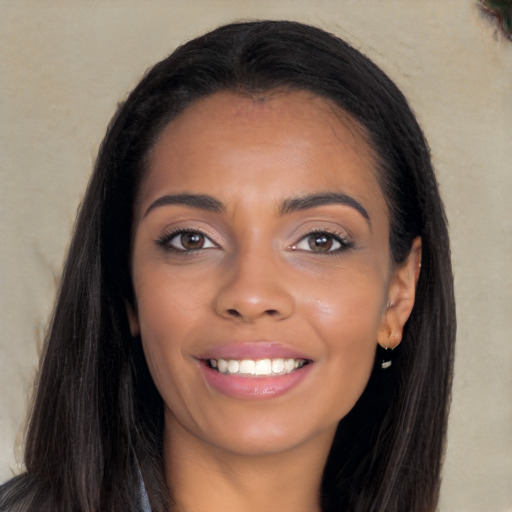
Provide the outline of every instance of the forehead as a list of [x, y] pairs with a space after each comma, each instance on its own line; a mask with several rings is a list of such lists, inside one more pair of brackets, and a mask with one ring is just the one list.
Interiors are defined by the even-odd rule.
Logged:
[[283, 194], [300, 195], [317, 192], [336, 192], [351, 193], [363, 201], [372, 202], [382, 196], [377, 180], [375, 159], [362, 126], [329, 101], [305, 91], [274, 91], [252, 96], [226, 91], [209, 96], [194, 103], [176, 118], [163, 130], [150, 154], [148, 172], [141, 186], [138, 204], [141, 208], [159, 194], [167, 193], [198, 192], [221, 195], [235, 191], [237, 198], [247, 200], [264, 192], [265, 197], [279, 199]]

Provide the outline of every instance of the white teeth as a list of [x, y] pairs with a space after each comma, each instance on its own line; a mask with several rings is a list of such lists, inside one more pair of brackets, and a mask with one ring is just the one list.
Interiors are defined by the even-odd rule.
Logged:
[[261, 376], [284, 375], [289, 373], [305, 365], [306, 361], [302, 359], [284, 358], [249, 360], [251, 359], [236, 360], [232, 359], [228, 360], [227, 359], [208, 359], [209, 367], [216, 369], [221, 373], [229, 375], [241, 375], [261, 377]]
[[257, 360], [255, 364], [255, 375], [260, 376], [266, 375], [265, 376], [271, 375], [272, 371], [272, 365], [270, 359], [266, 359], [262, 360]]
[[288, 373], [294, 370], [295, 368], [295, 360], [293, 359], [286, 359], [285, 362], [285, 372]]
[[228, 361], [227, 361], [223, 359], [220, 359], [217, 361], [218, 365], [218, 369], [220, 373], [228, 373]]
[[239, 373], [243, 374], [247, 374], [251, 375], [255, 374], [256, 361], [252, 360], [241, 360], [239, 366]]
[[285, 365], [284, 360], [285, 359], [275, 359], [273, 360], [272, 361], [272, 373], [277, 374], [279, 374], [283, 373]]
[[239, 362], [236, 360], [229, 360], [228, 363], [227, 368], [229, 373], [234, 374], [234, 373], [238, 373], [239, 369]]

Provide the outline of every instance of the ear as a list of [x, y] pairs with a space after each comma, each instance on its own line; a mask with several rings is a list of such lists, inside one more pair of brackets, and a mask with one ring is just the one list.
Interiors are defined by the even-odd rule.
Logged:
[[138, 313], [133, 305], [129, 301], [125, 300], [125, 305], [129, 326], [132, 337], [137, 337], [140, 333], [140, 329], [138, 317]]
[[410, 315], [414, 305], [415, 299], [416, 285], [419, 277], [421, 265], [421, 237], [416, 237], [412, 244], [411, 250], [405, 262], [395, 269], [389, 284], [388, 295], [388, 302], [387, 307], [383, 314], [382, 322], [378, 332], [378, 342], [380, 346], [386, 349], [393, 349], [398, 346], [402, 339], [403, 328]]

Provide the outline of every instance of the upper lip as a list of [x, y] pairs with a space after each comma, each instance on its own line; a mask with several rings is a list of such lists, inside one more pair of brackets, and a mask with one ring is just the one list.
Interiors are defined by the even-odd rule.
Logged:
[[207, 350], [198, 357], [198, 359], [231, 359], [235, 360], [250, 359], [256, 360], [270, 358], [281, 358], [286, 359], [290, 358], [297, 359], [311, 360], [311, 358], [300, 352], [295, 348], [279, 343], [267, 341], [244, 341], [242, 342], [232, 342], [215, 346]]

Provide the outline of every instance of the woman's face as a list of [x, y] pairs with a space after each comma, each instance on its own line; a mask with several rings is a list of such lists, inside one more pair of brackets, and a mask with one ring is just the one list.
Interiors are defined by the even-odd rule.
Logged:
[[387, 301], [396, 301], [402, 286], [401, 277], [391, 264], [388, 247], [389, 222], [386, 204], [375, 176], [375, 163], [356, 123], [340, 116], [327, 101], [305, 92], [277, 92], [254, 98], [223, 91], [195, 103], [166, 127], [152, 151], [148, 173], [142, 184], [137, 203], [132, 256], [132, 275], [137, 305], [129, 311], [132, 334], [140, 333], [149, 369], [164, 402], [166, 426], [204, 445], [243, 454], [276, 453], [308, 442], [330, 444], [338, 422], [350, 411], [366, 386], [373, 364], [377, 340], [394, 331]]

